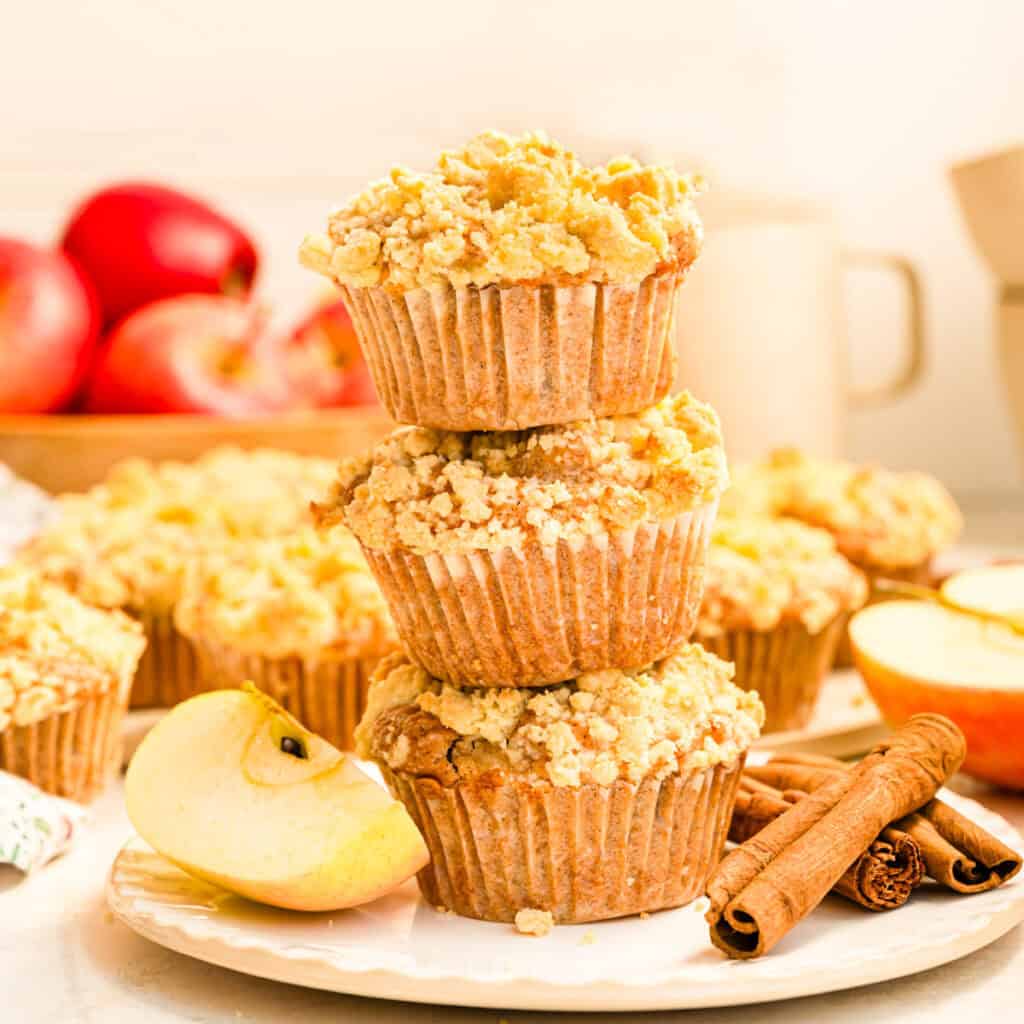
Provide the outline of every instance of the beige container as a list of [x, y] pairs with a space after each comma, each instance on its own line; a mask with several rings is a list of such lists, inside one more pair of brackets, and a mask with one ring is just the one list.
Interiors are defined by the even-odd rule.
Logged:
[[[829, 211], [805, 202], [763, 196], [712, 192], [699, 201], [707, 233], [702, 255], [688, 279], [684, 309], [678, 320], [678, 383], [715, 407], [720, 415], [729, 458], [749, 462], [775, 447], [794, 446], [812, 454], [833, 458], [843, 453], [848, 410], [891, 400], [906, 391], [919, 376], [924, 358], [920, 286], [911, 264], [895, 255], [844, 251]], [[854, 389], [848, 380], [846, 350], [847, 318], [843, 303], [842, 274], [850, 266], [865, 266], [895, 273], [906, 291], [908, 313], [904, 331], [905, 363], [892, 379], [868, 391]]]
[[671, 390], [675, 367], [675, 298], [684, 274], [677, 271], [650, 276], [635, 286], [600, 284], [423, 288], [396, 295], [382, 288], [341, 288], [384, 408], [399, 422], [455, 431], [518, 429], [637, 411], [657, 402]]
[[706, 553], [717, 502], [662, 522], [642, 524], [631, 530], [585, 537], [579, 543], [527, 544], [523, 547], [445, 555], [364, 549], [408, 654], [433, 676], [463, 687], [538, 686], [571, 679], [585, 672], [615, 667], [642, 667], [665, 656], [691, 636], [703, 593]]
[[607, 787], [589, 783], [576, 788], [489, 775], [447, 788], [435, 780], [382, 769], [391, 790], [406, 806], [427, 842], [432, 861], [417, 877], [424, 897], [430, 904], [471, 918], [508, 922], [523, 908], [548, 910], [558, 924], [576, 923], [614, 918], [684, 905], [700, 895], [719, 860], [729, 826], [743, 762], [637, 783], [618, 781]]

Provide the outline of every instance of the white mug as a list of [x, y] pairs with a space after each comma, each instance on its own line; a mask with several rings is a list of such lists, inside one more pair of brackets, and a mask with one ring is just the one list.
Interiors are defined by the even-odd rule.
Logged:
[[[738, 462], [754, 459], [777, 446], [796, 446], [812, 454], [835, 458], [843, 453], [847, 409], [890, 400], [910, 387], [922, 369], [923, 349], [920, 285], [909, 262], [892, 254], [843, 251], [832, 218], [821, 207], [799, 201], [728, 192], [703, 196], [698, 203], [706, 228], [705, 248], [682, 289], [676, 316], [679, 362], [676, 383], [714, 406], [721, 417], [729, 457]], [[906, 288], [905, 362], [893, 379], [870, 391], [858, 391], [849, 385], [845, 348], [847, 329], [841, 277], [845, 264], [871, 265], [896, 272]]]

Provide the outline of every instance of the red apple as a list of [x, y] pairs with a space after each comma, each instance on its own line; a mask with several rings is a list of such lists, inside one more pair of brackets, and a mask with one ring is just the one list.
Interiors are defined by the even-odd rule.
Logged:
[[376, 404], [377, 396], [350, 317], [343, 301], [335, 300], [320, 307], [298, 326], [285, 342], [284, 353], [288, 376], [298, 403], [306, 406], [328, 407]]
[[233, 418], [257, 417], [288, 407], [290, 400], [286, 377], [272, 349], [265, 344], [265, 316], [248, 302], [224, 296], [189, 295], [154, 303], [135, 312], [116, 327], [102, 348], [87, 386], [85, 409], [95, 413], [204, 413]]
[[99, 308], [92, 289], [73, 261], [60, 251], [45, 249], [8, 238], [0, 238], [0, 412], [28, 413], [58, 410], [71, 399], [84, 373], [99, 333]]
[[158, 184], [126, 183], [101, 190], [85, 200], [72, 215], [61, 243], [77, 260], [96, 286], [106, 326], [150, 302], [187, 293], [225, 294], [243, 297], [249, 293], [259, 263], [255, 245], [240, 227], [198, 199]]

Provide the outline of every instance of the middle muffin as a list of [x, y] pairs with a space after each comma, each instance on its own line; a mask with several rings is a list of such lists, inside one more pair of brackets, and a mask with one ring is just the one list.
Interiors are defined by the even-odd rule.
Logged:
[[670, 653], [692, 633], [702, 595], [704, 566], [710, 530], [728, 474], [715, 410], [684, 392], [634, 415], [585, 420], [566, 425], [500, 433], [453, 433], [413, 427], [397, 430], [365, 458], [344, 463], [333, 498], [319, 510], [322, 522], [344, 521], [359, 540], [390, 607], [398, 632], [410, 655], [433, 676], [461, 686], [540, 686], [610, 667], [641, 667]]

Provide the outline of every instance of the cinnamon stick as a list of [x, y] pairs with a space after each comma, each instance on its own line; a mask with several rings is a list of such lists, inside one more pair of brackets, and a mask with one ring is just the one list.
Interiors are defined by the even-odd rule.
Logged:
[[706, 887], [710, 905], [707, 915], [712, 942], [732, 958], [752, 958], [767, 952], [823, 899], [848, 868], [889, 824], [924, 805], [959, 767], [966, 752], [964, 739], [958, 728], [942, 715], [916, 715], [848, 772], [837, 773], [724, 858]]
[[[904, 904], [924, 877], [924, 864], [918, 843], [906, 834], [889, 828], [884, 830], [843, 874], [832, 891], [869, 910], [879, 912], [898, 908]], [[744, 843], [807, 794], [794, 791], [780, 792], [753, 779], [742, 778], [728, 837], [735, 843]]]
[[[920, 848], [928, 876], [957, 894], [970, 895], [996, 888], [1020, 872], [1024, 858], [982, 827], [939, 799], [934, 799], [918, 810], [893, 823], [893, 827], [914, 839]], [[842, 762], [814, 755], [790, 754], [774, 756], [767, 765], [746, 768], [752, 779], [777, 788], [798, 788], [810, 792], [847, 767]]]

